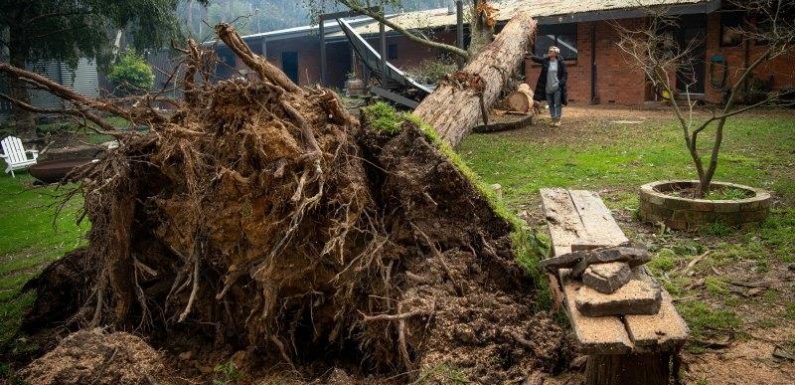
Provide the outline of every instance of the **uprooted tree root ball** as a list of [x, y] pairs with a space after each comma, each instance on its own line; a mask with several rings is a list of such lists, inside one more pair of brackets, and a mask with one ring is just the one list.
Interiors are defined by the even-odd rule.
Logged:
[[[535, 305], [536, 283], [516, 259], [516, 225], [499, 214], [475, 184], [454, 164], [428, 132], [409, 120], [395, 123], [394, 130], [373, 129], [348, 114], [332, 91], [297, 87], [280, 71], [252, 53], [228, 25], [216, 28], [219, 36], [258, 77], [198, 82], [208, 63], [206, 55], [191, 44], [186, 53], [185, 100], [173, 114], [165, 116], [138, 106], [124, 117], [150, 126], [149, 133], [122, 136], [120, 146], [99, 162], [78, 171], [87, 214], [92, 224], [87, 247], [54, 264], [34, 283], [40, 294], [26, 325], [30, 329], [50, 327], [56, 324], [106, 326], [149, 333], [155, 340], [177, 330], [208, 336], [218, 345], [257, 350], [271, 362], [344, 364], [366, 373], [406, 379], [432, 376], [436, 367], [455, 367], [473, 380], [488, 383], [510, 382], [532, 370], [554, 371], [564, 363], [564, 333]], [[61, 293], [71, 283], [74, 291]]]

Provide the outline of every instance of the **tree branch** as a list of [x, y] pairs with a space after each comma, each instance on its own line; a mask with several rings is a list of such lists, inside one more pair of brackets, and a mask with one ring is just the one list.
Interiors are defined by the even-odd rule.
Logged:
[[380, 13], [371, 11], [370, 9], [358, 5], [350, 0], [336, 0], [340, 3], [355, 11], [367, 16], [402, 34], [412, 41], [423, 45], [450, 53], [460, 57], [466, 60], [470, 60], [470, 56], [468, 52], [458, 47], [433, 41], [429, 39], [421, 37], [405, 28], [389, 20]]
[[85, 124], [83, 126], [101, 134], [110, 135], [119, 138], [125, 135], [112, 125], [103, 119], [87, 110], [65, 109], [53, 109], [39, 108], [19, 100], [11, 97], [4, 93], [0, 93], [0, 99], [3, 99], [13, 104], [18, 107], [34, 113], [43, 114], [53, 114], [73, 116], [89, 120], [101, 128], [101, 129]]

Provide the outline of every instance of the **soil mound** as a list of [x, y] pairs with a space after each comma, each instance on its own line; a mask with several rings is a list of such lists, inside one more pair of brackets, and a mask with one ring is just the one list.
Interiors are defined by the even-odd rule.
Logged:
[[27, 385], [83, 385], [87, 384], [106, 385], [133, 385], [156, 384], [155, 378], [163, 369], [159, 353], [140, 338], [124, 332], [106, 333], [99, 329], [78, 331], [64, 338], [56, 348], [42, 357], [35, 360], [19, 373]]
[[[257, 352], [270, 363], [285, 362], [298, 367], [320, 362], [357, 373], [397, 378], [431, 378], [445, 367], [481, 383], [509, 383], [531, 371], [553, 371], [564, 365], [564, 333], [534, 305], [535, 284], [528, 272], [517, 263], [516, 225], [499, 214], [485, 196], [424, 130], [407, 120], [391, 130], [374, 129], [346, 113], [334, 92], [317, 88], [298, 88], [282, 72], [252, 53], [228, 25], [216, 28], [219, 36], [258, 77], [197, 82], [208, 59], [193, 44], [187, 52], [188, 71], [184, 81], [185, 101], [173, 115], [163, 116], [154, 110], [128, 111], [127, 117], [150, 125], [147, 135], [129, 135], [100, 162], [83, 167], [78, 173], [91, 227], [89, 247], [47, 269], [36, 285], [39, 296], [29, 323], [40, 327], [68, 319], [76, 324], [142, 330], [165, 342], [176, 331], [205, 336], [216, 345]], [[70, 282], [76, 299], [57, 308], [49, 303]]]

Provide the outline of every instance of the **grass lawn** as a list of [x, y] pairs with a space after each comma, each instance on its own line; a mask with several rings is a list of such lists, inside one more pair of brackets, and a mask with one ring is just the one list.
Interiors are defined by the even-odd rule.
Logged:
[[21, 286], [39, 272], [47, 264], [84, 243], [84, 235], [89, 226], [86, 222], [79, 226], [75, 222], [76, 214], [82, 206], [82, 200], [76, 198], [67, 203], [60, 215], [56, 217], [58, 199], [57, 195], [65, 192], [65, 187], [58, 190], [51, 187], [33, 188], [32, 183], [33, 179], [25, 172], [17, 172], [17, 177], [13, 178], [9, 175], [0, 175], [0, 237], [0, 350], [7, 349], [19, 325], [23, 312], [35, 299], [33, 294], [20, 294]]

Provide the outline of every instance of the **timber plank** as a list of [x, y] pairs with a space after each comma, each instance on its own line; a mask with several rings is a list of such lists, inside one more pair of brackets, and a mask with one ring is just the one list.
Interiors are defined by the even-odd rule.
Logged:
[[560, 272], [563, 287], [565, 308], [579, 343], [583, 352], [590, 354], [626, 354], [633, 351], [634, 346], [621, 319], [613, 316], [605, 317], [589, 317], [580, 313], [575, 302], [578, 290], [582, 287], [582, 283], [567, 278], [568, 271], [563, 268]]
[[583, 228], [586, 229], [587, 238], [576, 242], [582, 244], [587, 242], [589, 246], [604, 247], [618, 246], [629, 241], [612, 216], [611, 212], [605, 205], [597, 193], [585, 190], [570, 190], [569, 194], [582, 223]]
[[549, 229], [553, 245], [554, 255], [558, 256], [572, 252], [571, 245], [586, 237], [586, 231], [581, 219], [572, 201], [568, 190], [560, 188], [553, 188], [551, 189], [541, 189], [540, 194], [542, 198], [542, 203], [545, 216]]
[[671, 351], [681, 346], [687, 339], [689, 332], [688, 326], [675, 309], [670, 294], [664, 289], [662, 289], [662, 302], [660, 310], [656, 315], [629, 315], [625, 317], [625, 322], [627, 330], [631, 338], [639, 351]]

